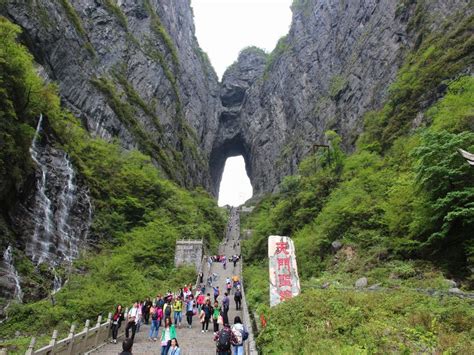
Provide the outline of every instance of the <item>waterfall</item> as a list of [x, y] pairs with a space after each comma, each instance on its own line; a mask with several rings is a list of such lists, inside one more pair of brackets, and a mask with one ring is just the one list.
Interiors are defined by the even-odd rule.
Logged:
[[62, 280], [58, 273], [57, 272], [55, 268], [51, 269], [53, 270], [54, 277], [53, 284], [53, 289], [52, 293], [53, 295], [59, 291], [62, 287]]
[[9, 245], [5, 251], [3, 255], [3, 260], [6, 266], [7, 273], [8, 277], [14, 280], [15, 286], [14, 298], [15, 298], [20, 302], [22, 302], [23, 294], [21, 289], [20, 280], [18, 273], [13, 264], [13, 260], [12, 247]]
[[71, 162], [65, 152], [63, 158], [64, 163], [63, 163], [66, 180], [64, 187], [59, 197], [59, 205], [57, 213], [57, 231], [59, 235], [58, 245], [58, 249], [69, 263], [78, 255], [78, 239], [71, 229], [68, 223], [68, 219], [71, 208], [75, 200], [76, 195], [75, 174]]
[[71, 267], [72, 261], [79, 256], [79, 246], [83, 239], [87, 239], [87, 235], [92, 219], [92, 206], [90, 198], [86, 190], [82, 187], [77, 185], [77, 176], [70, 158], [64, 151], [58, 149], [41, 138], [43, 131], [43, 116], [40, 115], [30, 150], [31, 157], [37, 167], [37, 175], [36, 190], [33, 209], [29, 205], [27, 210], [31, 213], [32, 226], [29, 230], [31, 237], [26, 246], [26, 253], [35, 264], [48, 263], [51, 271], [54, 276], [53, 287], [53, 293], [57, 292], [65, 283], [55, 270], [59, 265]]
[[41, 170], [41, 176], [37, 183], [37, 193], [35, 199], [35, 211], [34, 218], [35, 226], [32, 241], [27, 247], [26, 253], [31, 256], [33, 261], [39, 264], [47, 260], [51, 246], [51, 242], [53, 227], [53, 215], [51, 207], [51, 201], [46, 192], [46, 188], [47, 166], [40, 161], [40, 148], [38, 145], [38, 138], [42, 129], [43, 116], [40, 115], [35, 133], [30, 150], [31, 158]]

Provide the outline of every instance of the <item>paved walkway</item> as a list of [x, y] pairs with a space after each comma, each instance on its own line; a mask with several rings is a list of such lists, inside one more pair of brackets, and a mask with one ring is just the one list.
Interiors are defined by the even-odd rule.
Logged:
[[[183, 317], [183, 327], [177, 330], [177, 337], [181, 350], [181, 354], [188, 355], [215, 354], [215, 347], [212, 320], [209, 325], [209, 333], [201, 333], [201, 323], [196, 315], [193, 319], [192, 329], [187, 329], [185, 317]], [[225, 238], [219, 246], [219, 254], [224, 255], [228, 257], [234, 254], [240, 255], [240, 226], [239, 215], [237, 209], [233, 208], [230, 216]], [[210, 274], [214, 273], [218, 274], [218, 278], [214, 285], [220, 286], [221, 294], [218, 299], [220, 304], [224, 294], [226, 277], [230, 278], [237, 273], [241, 278], [241, 266], [238, 262], [235, 269], [232, 262], [228, 262], [226, 271], [224, 270], [222, 264], [214, 262], [209, 270], [208, 264], [203, 265], [205, 282]], [[140, 330], [135, 337], [135, 343], [133, 347], [133, 354], [139, 355], [160, 354], [161, 350], [160, 341], [154, 342], [148, 340], [149, 326], [143, 324]], [[111, 355], [117, 355], [121, 350], [121, 338], [117, 344], [109, 344], [92, 353], [94, 354]], [[229, 321], [232, 325], [235, 316], [239, 316], [243, 319], [241, 310], [236, 311], [233, 295], [230, 295], [230, 309], [228, 313]], [[206, 293], [211, 293], [211, 301], [213, 301], [213, 292], [212, 288], [206, 287]]]

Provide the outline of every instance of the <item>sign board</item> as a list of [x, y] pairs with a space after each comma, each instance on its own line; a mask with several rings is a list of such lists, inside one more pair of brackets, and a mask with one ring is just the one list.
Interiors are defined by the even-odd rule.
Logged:
[[297, 296], [300, 292], [300, 285], [297, 268], [294, 244], [290, 237], [282, 236], [268, 236], [268, 243], [269, 271], [270, 293], [270, 306], [272, 307], [287, 299]]

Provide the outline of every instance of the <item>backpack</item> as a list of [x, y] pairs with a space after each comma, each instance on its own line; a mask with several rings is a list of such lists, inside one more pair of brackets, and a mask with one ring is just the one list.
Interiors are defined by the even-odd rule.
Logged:
[[167, 318], [171, 316], [171, 305], [166, 305], [165, 308], [165, 317]]
[[241, 299], [242, 295], [240, 290], [236, 290], [234, 295], [234, 299]]
[[220, 351], [229, 351], [231, 348], [231, 335], [229, 331], [225, 329], [224, 329], [220, 331], [217, 344], [217, 349]]
[[243, 331], [239, 330], [241, 329], [233, 328], [232, 331], [235, 336], [237, 340], [236, 344], [234, 345], [239, 345], [243, 343]]
[[245, 327], [244, 325], [242, 335], [242, 340], [244, 341], [248, 339], [249, 335], [249, 334], [246, 328]]

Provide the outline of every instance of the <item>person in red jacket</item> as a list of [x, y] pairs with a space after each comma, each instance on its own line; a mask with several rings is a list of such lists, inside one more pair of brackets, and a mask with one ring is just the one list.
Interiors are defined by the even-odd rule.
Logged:
[[112, 341], [110, 342], [117, 343], [117, 339], [118, 331], [121, 325], [121, 323], [124, 319], [124, 312], [122, 308], [121, 304], [118, 304], [114, 313], [112, 317], [112, 328], [111, 326], [112, 332]]

